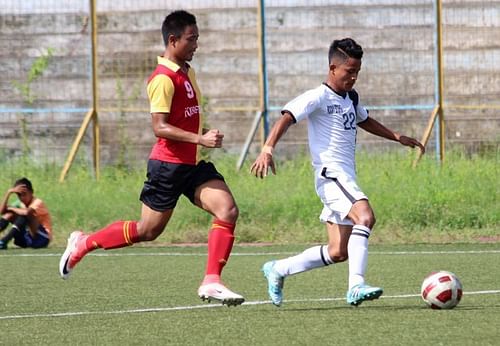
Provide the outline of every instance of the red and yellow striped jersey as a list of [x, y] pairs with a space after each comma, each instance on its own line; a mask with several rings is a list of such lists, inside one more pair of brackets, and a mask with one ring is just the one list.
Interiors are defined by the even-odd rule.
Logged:
[[[169, 113], [167, 122], [171, 125], [193, 133], [201, 133], [202, 127], [201, 112], [200, 105], [201, 95], [195, 79], [195, 75], [194, 70], [190, 67], [186, 75], [177, 64], [163, 57], [158, 57], [158, 65], [148, 80], [147, 91], [150, 103], [150, 113]], [[192, 143], [176, 141], [164, 138], [158, 138], [150, 153], [150, 159], [173, 163], [191, 164], [194, 165], [198, 162], [198, 149], [196, 144]]]

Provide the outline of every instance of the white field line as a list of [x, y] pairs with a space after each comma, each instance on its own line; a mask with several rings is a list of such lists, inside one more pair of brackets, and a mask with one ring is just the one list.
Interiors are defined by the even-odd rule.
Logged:
[[[500, 254], [500, 250], [460, 250], [438, 251], [370, 251], [370, 255], [437, 255], [435, 254], [444, 255], [469, 254]], [[107, 257], [145, 256], [185, 256], [189, 257], [206, 256], [206, 252], [200, 253], [162, 252], [112, 252], [97, 251], [86, 256]], [[61, 253], [22, 253], [18, 254], [6, 253], [0, 253], [0, 257], [58, 257], [62, 255], [62, 251]], [[266, 256], [271, 255], [275, 256], [284, 255], [293, 255], [299, 253], [300, 251], [295, 252], [253, 252], [246, 253], [242, 252], [238, 253], [238, 252], [231, 253], [231, 256]]]
[[[0, 320], [26, 319], [33, 318], [43, 318], [68, 317], [90, 315], [119, 315], [137, 313], [168, 312], [177, 311], [182, 311], [202, 309], [220, 308], [225, 306], [219, 304], [207, 304], [203, 305], [181, 306], [163, 308], [159, 307], [153, 308], [143, 308], [123, 310], [99, 311], [60, 312], [58, 313], [41, 313], [25, 314], [0, 316]], [[317, 298], [315, 299], [296, 299], [286, 300], [283, 302], [292, 303], [326, 302], [337, 301], [342, 301], [346, 298]], [[420, 297], [420, 294], [400, 294], [402, 295], [382, 296], [381, 299], [399, 299]], [[464, 295], [466, 295], [500, 294], [500, 290], [488, 290], [484, 291], [478, 291], [464, 292]], [[271, 304], [271, 301], [252, 301], [241, 304], [244, 306]]]

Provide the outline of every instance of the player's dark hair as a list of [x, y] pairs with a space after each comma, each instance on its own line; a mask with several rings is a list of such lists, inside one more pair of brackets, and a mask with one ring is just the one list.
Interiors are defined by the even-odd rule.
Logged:
[[33, 187], [31, 181], [29, 180], [25, 177], [24, 177], [15, 181], [14, 186], [25, 185], [27, 189], [31, 192], [35, 191], [33, 189]]
[[187, 26], [196, 25], [196, 17], [192, 14], [186, 11], [182, 10], [177, 10], [167, 15], [163, 22], [162, 27], [162, 36], [166, 47], [168, 44], [168, 38], [171, 34], [177, 38], [181, 37], [182, 34]]
[[363, 51], [362, 47], [358, 44], [351, 38], [346, 38], [339, 40], [334, 40], [331, 45], [329, 51], [329, 63], [331, 64], [334, 59], [339, 59], [344, 62], [349, 58], [361, 59], [363, 55]]

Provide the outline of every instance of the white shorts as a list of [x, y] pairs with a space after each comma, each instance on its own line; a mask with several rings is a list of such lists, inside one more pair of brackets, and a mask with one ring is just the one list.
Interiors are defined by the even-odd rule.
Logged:
[[357, 184], [355, 178], [346, 174], [341, 172], [329, 171], [323, 169], [316, 171], [316, 182], [315, 180], [316, 191], [324, 206], [320, 216], [320, 222], [330, 222], [342, 225], [353, 225], [350, 219], [346, 218], [352, 207], [356, 201], [364, 199], [368, 200], [368, 198], [361, 190]]

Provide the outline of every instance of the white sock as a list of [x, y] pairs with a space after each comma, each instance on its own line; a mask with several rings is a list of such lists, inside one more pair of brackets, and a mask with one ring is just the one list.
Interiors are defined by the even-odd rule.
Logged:
[[276, 261], [274, 268], [280, 275], [285, 276], [291, 275], [317, 268], [326, 266], [333, 263], [333, 262], [328, 253], [328, 245], [321, 245], [319, 246], [312, 247], [295, 256]]
[[349, 269], [349, 289], [359, 284], [364, 284], [364, 278], [367, 265], [368, 255], [368, 241], [371, 231], [368, 227], [361, 225], [354, 225], [348, 243]]

